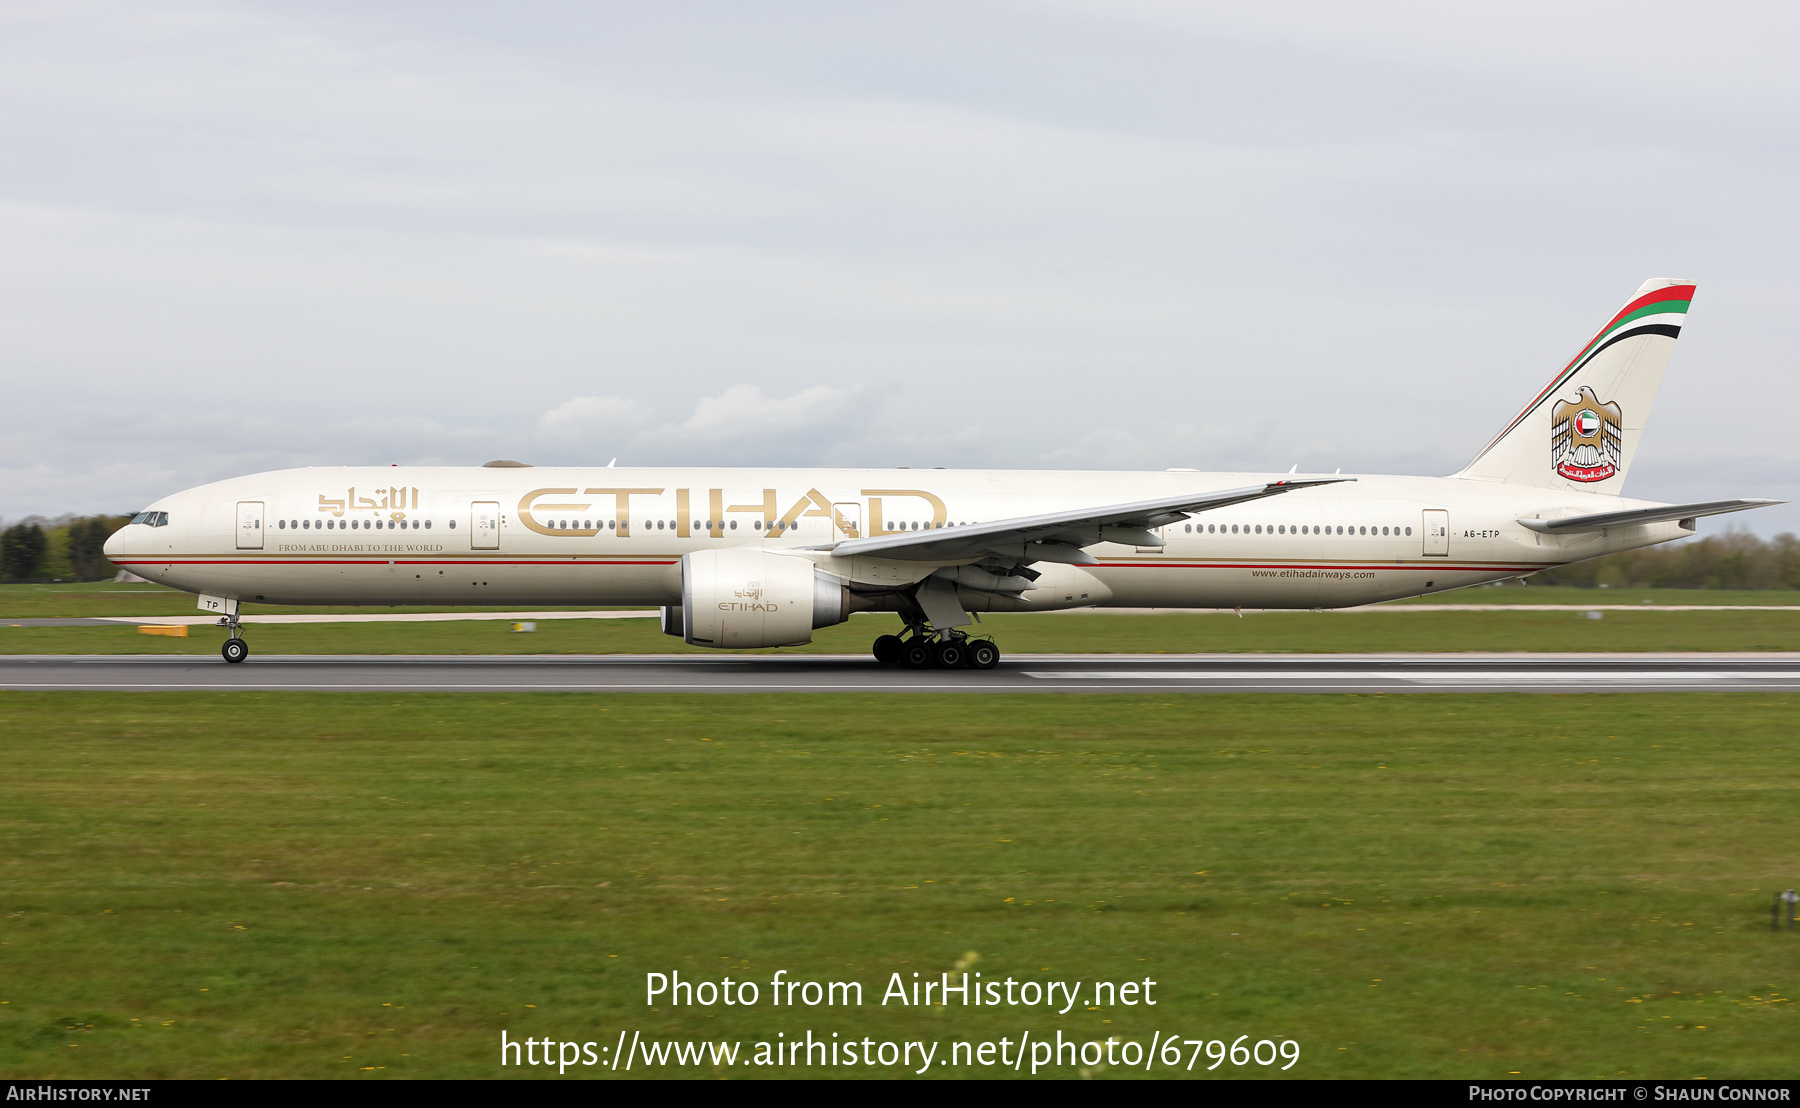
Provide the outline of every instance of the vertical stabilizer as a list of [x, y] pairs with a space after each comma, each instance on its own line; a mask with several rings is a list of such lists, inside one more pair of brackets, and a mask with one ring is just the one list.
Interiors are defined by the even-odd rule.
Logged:
[[1644, 283], [1633, 297], [1512, 421], [1456, 477], [1549, 488], [1564, 488], [1619, 495], [1696, 287], [1692, 282], [1654, 278]]

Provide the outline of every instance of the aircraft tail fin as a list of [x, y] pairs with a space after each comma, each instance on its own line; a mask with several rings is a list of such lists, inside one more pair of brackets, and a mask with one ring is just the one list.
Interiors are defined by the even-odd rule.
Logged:
[[1530, 486], [1619, 494], [1695, 290], [1694, 282], [1659, 278], [1645, 282], [1634, 295], [1525, 408], [1456, 476]]

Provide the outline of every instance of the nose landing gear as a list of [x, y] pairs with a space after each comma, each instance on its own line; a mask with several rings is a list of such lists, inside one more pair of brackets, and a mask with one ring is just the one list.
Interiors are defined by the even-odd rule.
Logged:
[[937, 668], [948, 669], [955, 668], [994, 669], [1001, 656], [996, 644], [989, 638], [973, 639], [960, 630], [937, 632], [928, 631], [922, 626], [909, 626], [905, 636], [884, 635], [876, 640], [873, 649], [874, 659], [885, 664], [897, 664], [909, 669]]
[[249, 656], [249, 649], [246, 641], [242, 638], [238, 619], [234, 614], [220, 619], [217, 624], [228, 629], [229, 637], [221, 648], [221, 654], [226, 662], [235, 664], [243, 661]]

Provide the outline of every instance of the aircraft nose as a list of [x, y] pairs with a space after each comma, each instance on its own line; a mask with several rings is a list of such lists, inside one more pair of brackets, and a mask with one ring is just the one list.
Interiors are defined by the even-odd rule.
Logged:
[[113, 533], [103, 544], [103, 554], [110, 559], [124, 554], [122, 538], [125, 530], [123, 528]]

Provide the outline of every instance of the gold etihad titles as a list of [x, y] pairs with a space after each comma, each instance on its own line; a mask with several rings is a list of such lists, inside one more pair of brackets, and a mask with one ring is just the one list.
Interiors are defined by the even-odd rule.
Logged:
[[318, 510], [339, 517], [344, 516], [347, 510], [388, 510], [394, 512], [392, 519], [403, 518], [397, 511], [409, 508], [408, 496], [410, 492], [410, 508], [414, 510], [418, 508], [419, 489], [415, 487], [378, 489], [368, 496], [358, 496], [355, 487], [350, 487], [344, 499], [332, 499], [323, 494], [318, 497]]
[[[884, 514], [890, 501], [909, 498], [924, 501], [931, 511], [927, 528], [942, 527], [949, 517], [944, 500], [932, 493], [915, 489], [863, 489], [859, 494], [867, 499], [866, 529], [843, 508], [862, 509], [861, 501], [833, 502], [816, 487], [800, 495], [784, 513], [778, 509], [782, 499], [777, 489], [764, 488], [760, 501], [727, 504], [724, 489], [706, 489], [708, 512], [706, 531], [712, 537], [726, 537], [729, 515], [750, 514], [761, 518], [763, 533], [787, 531], [799, 518], [824, 518], [845, 538], [902, 533], [900, 528], [889, 530]], [[519, 501], [516, 515], [528, 530], [551, 537], [592, 537], [602, 532], [603, 526], [550, 527], [537, 518], [554, 512], [585, 516], [596, 505], [594, 500], [547, 501], [551, 497], [613, 497], [612, 516], [618, 536], [630, 536], [632, 496], [661, 496], [670, 490], [662, 488], [594, 488], [548, 487], [528, 491]], [[675, 530], [679, 537], [691, 537], [693, 524], [692, 489], [675, 489]]]

